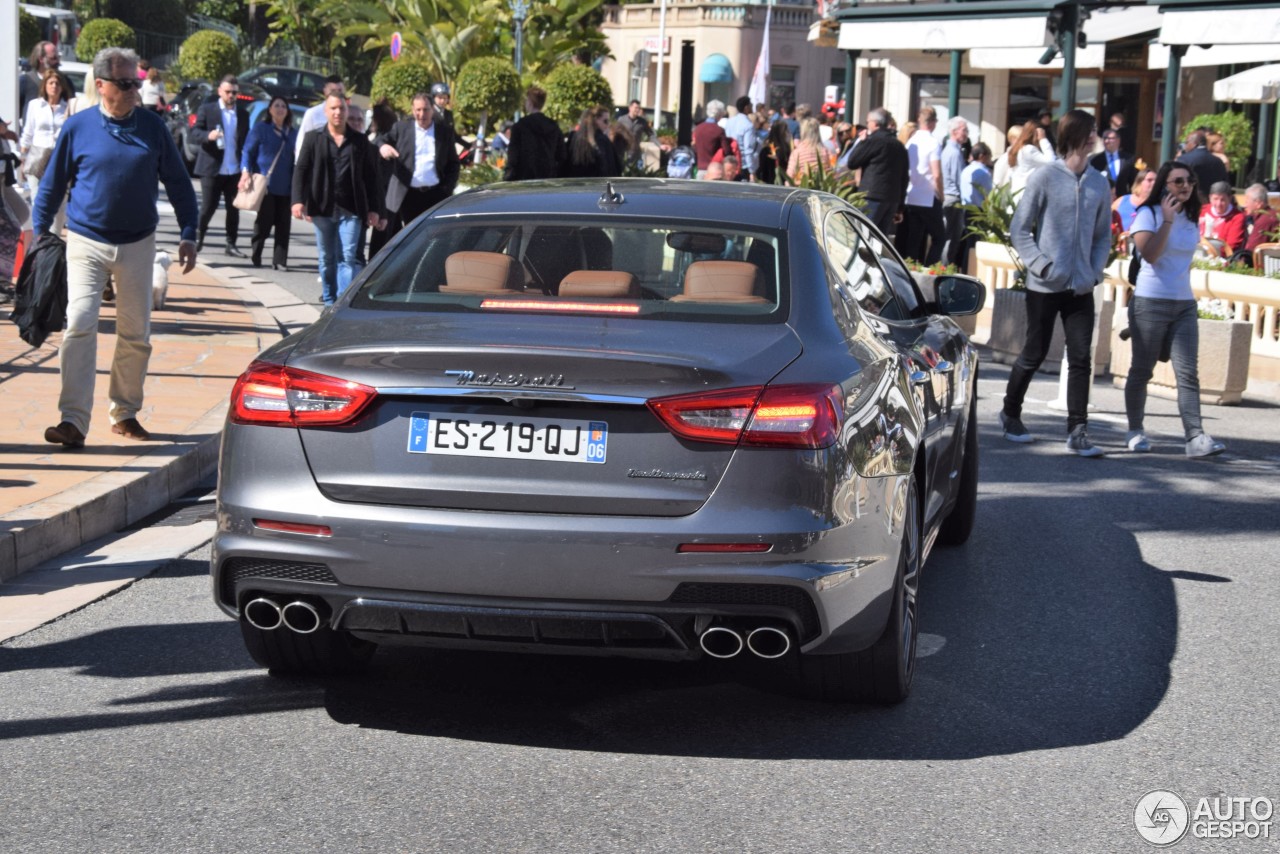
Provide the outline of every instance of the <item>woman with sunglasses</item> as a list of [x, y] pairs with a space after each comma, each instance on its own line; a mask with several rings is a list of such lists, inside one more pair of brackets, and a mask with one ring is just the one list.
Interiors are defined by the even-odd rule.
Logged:
[[1128, 306], [1133, 361], [1125, 384], [1125, 400], [1128, 423], [1127, 445], [1130, 451], [1142, 453], [1152, 449], [1143, 427], [1147, 388], [1155, 363], [1162, 353], [1169, 353], [1177, 381], [1177, 401], [1186, 439], [1185, 453], [1188, 458], [1204, 458], [1224, 452], [1225, 446], [1204, 432], [1201, 421], [1198, 373], [1198, 307], [1190, 285], [1190, 267], [1199, 238], [1198, 221], [1201, 206], [1193, 171], [1182, 162], [1168, 161], [1160, 167], [1150, 194], [1137, 210], [1130, 231], [1141, 260], [1134, 296]]

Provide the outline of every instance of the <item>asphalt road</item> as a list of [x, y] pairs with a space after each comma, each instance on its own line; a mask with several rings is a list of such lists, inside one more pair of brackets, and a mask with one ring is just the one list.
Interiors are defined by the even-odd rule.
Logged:
[[[1133, 823], [1134, 804], [1151, 789], [1170, 789], [1191, 802], [1204, 795], [1280, 798], [1277, 695], [1276, 507], [1280, 494], [1280, 448], [1275, 407], [1207, 408], [1209, 429], [1233, 449], [1213, 462], [1183, 459], [1171, 402], [1153, 400], [1151, 456], [1120, 454], [1119, 391], [1096, 383], [1094, 431], [1113, 456], [1085, 461], [1062, 452], [1062, 417], [1032, 403], [1025, 420], [1044, 440], [1027, 448], [1002, 441], [992, 422], [1006, 369], [986, 365], [982, 382], [982, 482], [976, 532], [968, 546], [933, 553], [921, 584], [924, 649], [913, 696], [896, 708], [824, 705], [775, 694], [761, 672], [713, 666], [382, 649], [367, 679], [316, 681], [275, 680], [252, 666], [233, 623], [211, 603], [205, 550], [188, 555], [122, 592], [0, 646], [0, 851], [856, 851], [1146, 851]], [[1273, 851], [1275, 841], [1186, 839], [1178, 850]], [[211, 511], [207, 502], [159, 524], [185, 524]], [[1052, 377], [1033, 384], [1032, 398], [1052, 397]]]
[[[1206, 407], [1206, 425], [1231, 451], [1208, 463], [1183, 458], [1173, 403], [1153, 398], [1148, 426], [1155, 454], [1124, 454], [1121, 392], [1100, 381], [1093, 387], [1095, 440], [1114, 453], [1094, 461], [1065, 455], [1063, 417], [1041, 405], [1056, 393], [1053, 377], [1036, 380], [1024, 420], [1043, 440], [1025, 448], [1002, 440], [993, 422], [1007, 369], [985, 363], [981, 383], [981, 482], [976, 530], [969, 545], [932, 553], [921, 582], [922, 657], [912, 698], [895, 708], [828, 705], [794, 699], [771, 690], [764, 669], [396, 649], [381, 649], [365, 679], [318, 681], [272, 679], [252, 665], [235, 626], [212, 603], [204, 549], [180, 558], [118, 594], [0, 646], [0, 852], [208, 851], [535, 852], [547, 851], [910, 852], [1146, 851], [1134, 824], [1134, 806], [1149, 790], [1169, 789], [1188, 801], [1215, 796], [1280, 799], [1276, 553], [1280, 487], [1280, 407]], [[1276, 849], [1271, 840], [1182, 840], [1176, 850], [1251, 852]], [[188, 524], [212, 511], [206, 500], [159, 525]]]

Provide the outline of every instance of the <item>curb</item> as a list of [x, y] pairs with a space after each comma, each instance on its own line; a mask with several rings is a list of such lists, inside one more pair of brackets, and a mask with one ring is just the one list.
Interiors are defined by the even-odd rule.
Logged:
[[[229, 402], [223, 401], [193, 422], [182, 441], [154, 449], [137, 457], [130, 465], [147, 469], [141, 472], [109, 471], [53, 496], [10, 512], [5, 519], [22, 525], [0, 535], [0, 583], [10, 580], [46, 561], [132, 525], [180, 498], [216, 470], [222, 428]], [[277, 284], [239, 275], [228, 275], [227, 268], [199, 267], [244, 301], [263, 347], [306, 326], [319, 315], [314, 307], [301, 302]]]

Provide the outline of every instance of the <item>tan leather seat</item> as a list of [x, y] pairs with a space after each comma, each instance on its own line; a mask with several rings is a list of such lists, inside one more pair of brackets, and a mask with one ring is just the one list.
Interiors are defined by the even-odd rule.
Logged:
[[559, 286], [558, 293], [559, 297], [584, 298], [619, 298], [638, 297], [639, 290], [633, 274], [623, 271], [615, 271], [577, 270], [564, 277]]
[[770, 301], [755, 294], [756, 278], [760, 270], [755, 264], [739, 261], [717, 261], [695, 261], [686, 270], [683, 286], [683, 294], [672, 297], [672, 301], [683, 301], [762, 304]]
[[440, 286], [440, 293], [466, 293], [489, 294], [517, 293], [523, 291], [522, 271], [511, 256], [496, 252], [464, 251], [451, 254], [445, 261], [446, 284]]

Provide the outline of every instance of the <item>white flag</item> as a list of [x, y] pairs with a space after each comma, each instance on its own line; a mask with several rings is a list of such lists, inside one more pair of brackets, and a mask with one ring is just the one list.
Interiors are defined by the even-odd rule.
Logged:
[[770, 4], [767, 8], [762, 47], [754, 72], [748, 95], [753, 104], [769, 104], [768, 78], [770, 71], [769, 45], [770, 41], [770, 28], [772, 5]]

